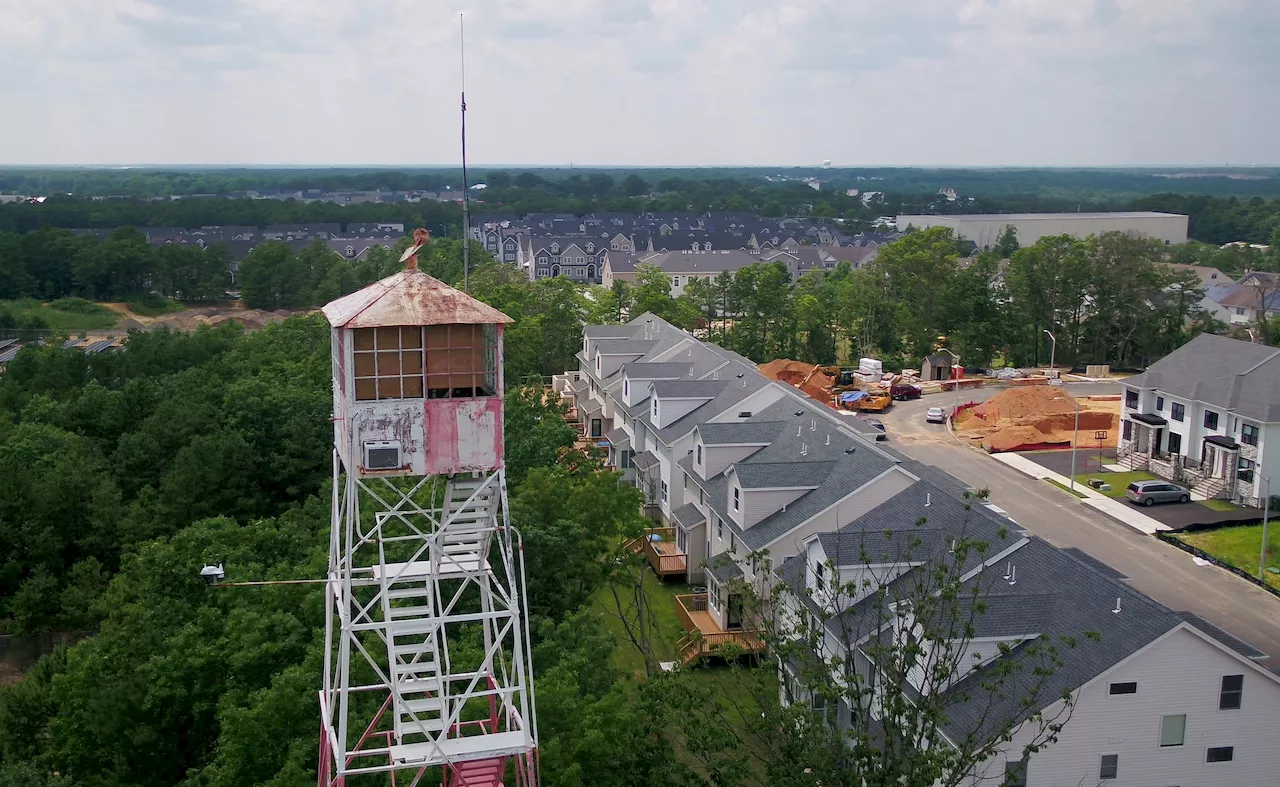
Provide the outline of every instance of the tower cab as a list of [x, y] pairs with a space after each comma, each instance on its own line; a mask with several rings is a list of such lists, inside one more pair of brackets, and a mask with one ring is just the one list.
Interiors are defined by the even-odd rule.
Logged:
[[361, 476], [420, 476], [493, 471], [503, 467], [503, 400], [502, 331], [512, 318], [417, 269], [417, 252], [426, 241], [426, 233], [421, 230], [415, 246], [405, 253], [406, 269], [323, 306], [323, 312], [331, 326], [335, 443], [344, 468]]

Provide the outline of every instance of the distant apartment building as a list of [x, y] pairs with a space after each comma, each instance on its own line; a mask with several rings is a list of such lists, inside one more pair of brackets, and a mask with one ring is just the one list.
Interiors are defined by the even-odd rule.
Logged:
[[1009, 225], [1014, 227], [1020, 246], [1032, 245], [1042, 237], [1064, 235], [1080, 238], [1111, 232], [1119, 232], [1157, 240], [1169, 245], [1186, 243], [1188, 236], [1188, 216], [1157, 212], [1091, 212], [1081, 213], [967, 214], [963, 215], [899, 215], [896, 219], [896, 229], [904, 231], [909, 227], [921, 228], [948, 227], [959, 237], [972, 241], [981, 249], [994, 248]]

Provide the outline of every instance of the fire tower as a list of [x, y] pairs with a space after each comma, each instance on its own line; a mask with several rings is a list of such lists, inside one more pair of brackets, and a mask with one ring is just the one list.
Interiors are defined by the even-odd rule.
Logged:
[[404, 270], [326, 305], [323, 311], [331, 326], [334, 408], [333, 495], [326, 604], [327, 610], [319, 776], [320, 787], [342, 787], [352, 775], [390, 772], [412, 786], [437, 777], [445, 787], [499, 787], [510, 770], [518, 787], [535, 786], [537, 741], [521, 551], [509, 522], [503, 460], [503, 402], [502, 331], [511, 318], [418, 270], [416, 254], [430, 237], [417, 229]]

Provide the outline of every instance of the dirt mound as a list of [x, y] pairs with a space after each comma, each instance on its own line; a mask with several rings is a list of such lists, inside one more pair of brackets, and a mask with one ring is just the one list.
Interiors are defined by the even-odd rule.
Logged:
[[1044, 386], [1011, 388], [972, 408], [974, 414], [986, 421], [1003, 420], [1066, 414], [1075, 412], [1076, 400], [1059, 388]]
[[992, 452], [1003, 452], [1031, 446], [1039, 446], [1060, 444], [1069, 445], [1071, 441], [1071, 434], [1067, 433], [1065, 438], [1061, 435], [1044, 432], [1034, 426], [1012, 426], [992, 431], [983, 441], [983, 446]]
[[821, 372], [816, 365], [785, 359], [776, 359], [758, 367], [759, 371], [768, 378], [792, 385], [816, 400], [830, 405], [830, 388], [834, 382], [833, 378]]

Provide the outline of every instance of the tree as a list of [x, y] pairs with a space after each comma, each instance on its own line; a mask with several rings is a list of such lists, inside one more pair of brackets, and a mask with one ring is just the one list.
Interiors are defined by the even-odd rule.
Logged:
[[[808, 565], [803, 557], [791, 559], [796, 569], [782, 568], [787, 580], [776, 586], [738, 583], [781, 671], [783, 703], [766, 685], [744, 676], [744, 687], [755, 691], [759, 715], [734, 724], [711, 702], [685, 702], [697, 688], [678, 684], [669, 687], [668, 701], [689, 713], [675, 718], [683, 737], [677, 741], [723, 784], [810, 784], [888, 787], [965, 784], [1018, 730], [1022, 754], [1029, 757], [1054, 741], [1075, 707], [1071, 695], [1059, 688], [1064, 655], [1095, 634], [1049, 637], [1029, 630], [1025, 639], [1000, 646], [981, 642], [977, 636], [988, 600], [1004, 582], [996, 570], [973, 571], [1016, 538], [1011, 532], [969, 519], [972, 505], [980, 505], [983, 494], [965, 495], [963, 524], [941, 540], [926, 516], [879, 532], [850, 533], [824, 564]], [[765, 553], [749, 556], [757, 562], [767, 559]], [[933, 505], [962, 505], [937, 499]]]
[[671, 278], [660, 267], [650, 264], [636, 265], [635, 284], [631, 292], [632, 297], [631, 312], [634, 316], [649, 312], [678, 326], [687, 329], [692, 328], [697, 318], [697, 312], [685, 301], [677, 300], [671, 296]]
[[623, 179], [620, 185], [623, 194], [630, 196], [638, 196], [648, 193], [651, 185], [638, 175], [633, 173]]
[[996, 249], [1002, 259], [1009, 259], [1020, 247], [1017, 237], [1016, 227], [1010, 224], [1006, 226], [1003, 232], [997, 242]]

